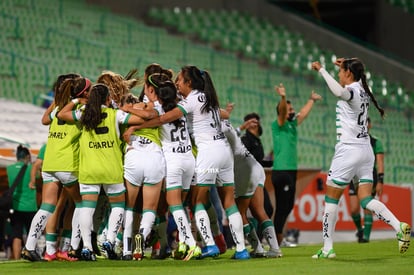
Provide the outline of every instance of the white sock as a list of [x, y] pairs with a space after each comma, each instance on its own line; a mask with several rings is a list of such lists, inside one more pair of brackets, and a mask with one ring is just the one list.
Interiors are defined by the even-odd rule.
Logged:
[[229, 227], [232, 234], [233, 240], [236, 245], [236, 251], [240, 252], [244, 250], [245, 248], [245, 243], [243, 231], [243, 224], [241, 215], [238, 210], [236, 205], [235, 205], [225, 209], [225, 211], [229, 221]]
[[191, 247], [196, 245], [195, 239], [194, 238], [192, 234], [191, 228], [187, 217], [181, 204], [176, 206], [170, 207], [170, 210], [174, 218], [175, 223], [176, 223], [179, 234], [179, 241], [185, 243]]
[[388, 208], [381, 202], [375, 199], [372, 199], [366, 206], [366, 208], [374, 213], [379, 219], [392, 226], [396, 232], [400, 232], [400, 222]]
[[146, 240], [147, 236], [150, 234], [151, 230], [156, 218], [156, 215], [154, 211], [150, 210], [143, 210], [143, 213], [141, 221], [140, 226], [139, 232], [143, 235], [143, 239]]
[[70, 244], [73, 249], [78, 249], [81, 239], [81, 235], [79, 219], [80, 219], [79, 216], [81, 207], [81, 203], [75, 204], [76, 206], [73, 214], [72, 221], [72, 231], [71, 235]]
[[207, 212], [202, 204], [198, 204], [195, 208], [195, 212], [194, 214], [197, 227], [198, 231], [200, 234], [203, 240], [205, 245], [209, 246], [211, 245], [215, 245], [210, 226], [210, 221]]
[[108, 221], [108, 225], [107, 240], [108, 241], [112, 244], [116, 243], [115, 242], [116, 237], [121, 226], [123, 221], [124, 215], [125, 210], [124, 207], [114, 205], [111, 210]]
[[25, 246], [27, 250], [35, 250], [37, 241], [39, 239], [43, 232], [45, 228], [47, 222], [49, 218], [54, 210], [54, 207], [52, 212], [40, 208], [35, 215], [32, 220], [29, 232], [27, 236], [27, 238]]
[[323, 216], [323, 222], [322, 220], [323, 230], [322, 229], [324, 244], [323, 250], [328, 253], [333, 247], [333, 240], [332, 235], [335, 229], [335, 227], [337, 219], [338, 205], [334, 203], [330, 203], [325, 201], [325, 208]]
[[129, 209], [125, 209], [124, 223], [123, 240], [123, 255], [131, 255], [132, 253], [132, 238], [133, 224], [133, 220], [134, 212], [133, 211]]
[[57, 233], [46, 233], [46, 252], [48, 255], [52, 255], [56, 253], [57, 251], [56, 247], [57, 243]]
[[95, 209], [95, 208], [86, 207], [82, 207], [79, 212], [79, 217], [80, 229], [83, 242], [83, 247], [92, 250], [92, 246], [91, 235], [93, 224], [93, 217], [92, 219]]
[[266, 220], [261, 224], [262, 230], [262, 234], [266, 240], [269, 245], [271, 250], [278, 250], [279, 248], [274, 226], [272, 221], [270, 220]]

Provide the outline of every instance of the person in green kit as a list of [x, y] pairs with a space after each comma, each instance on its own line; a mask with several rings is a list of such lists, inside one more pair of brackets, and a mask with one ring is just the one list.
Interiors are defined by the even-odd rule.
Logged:
[[11, 235], [12, 243], [12, 259], [19, 260], [23, 242], [23, 231], [28, 232], [32, 220], [37, 211], [36, 192], [35, 186], [29, 187], [31, 166], [31, 156], [30, 152], [26, 147], [19, 145], [16, 152], [17, 162], [8, 166], [7, 167], [7, 173], [9, 186], [11, 186], [25, 163], [27, 167], [22, 179], [17, 185], [13, 195], [13, 212], [10, 218], [12, 237]]
[[286, 93], [285, 88], [282, 83], [274, 88], [279, 96], [280, 94], [280, 100], [276, 108], [277, 114], [277, 118], [272, 123], [272, 127], [273, 149], [274, 159], [272, 171], [272, 182], [275, 192], [276, 206], [274, 218], [274, 224], [279, 245], [282, 245], [283, 237], [283, 229], [288, 216], [293, 208], [295, 198], [297, 171], [297, 128], [309, 114], [315, 102], [321, 99], [321, 96], [313, 91], [307, 101], [298, 114], [296, 114], [291, 102], [286, 100]]

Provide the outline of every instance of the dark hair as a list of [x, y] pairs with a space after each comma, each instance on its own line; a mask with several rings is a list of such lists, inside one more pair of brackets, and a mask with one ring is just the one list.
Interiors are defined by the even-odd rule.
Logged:
[[76, 77], [78, 78], [69, 78], [65, 80], [64, 81], [60, 87], [59, 92], [56, 94], [55, 99], [55, 104], [61, 109], [72, 99], [80, 96], [84, 91], [89, 90], [91, 84], [89, 80], [85, 78], [81, 77]]
[[109, 96], [109, 89], [106, 85], [102, 84], [93, 85], [89, 95], [88, 103], [85, 106], [82, 116], [80, 120], [81, 125], [88, 131], [96, 129], [97, 127], [107, 115], [101, 111], [101, 106], [105, 104]]
[[260, 117], [257, 113], [253, 112], [254, 113], [250, 113], [246, 115], [245, 114], [244, 121], [247, 121], [253, 118], [258, 119], [256, 120], [260, 120]]
[[17, 160], [21, 160], [28, 156], [29, 154], [30, 156], [30, 151], [28, 150], [29, 149], [20, 144], [17, 148], [16, 153]]
[[208, 72], [199, 70], [196, 66], [184, 66], [181, 70], [182, 76], [185, 82], [191, 82], [191, 87], [193, 90], [197, 90], [205, 94], [206, 100], [201, 109], [201, 112], [204, 113], [210, 111], [211, 108], [215, 110], [219, 109], [219, 103], [216, 91], [213, 84], [212, 80]]
[[[254, 113], [250, 113], [246, 115], [245, 114], [244, 121], [247, 121], [253, 118], [254, 118], [259, 121], [260, 121], [260, 117], [257, 113], [253, 112]], [[260, 124], [259, 123], [258, 132], [259, 136], [261, 136], [263, 132], [263, 130]]]
[[63, 82], [67, 79], [73, 79], [79, 77], [81, 77], [81, 75], [76, 73], [70, 73], [66, 74], [63, 74], [58, 76], [58, 77], [53, 85], [53, 91], [56, 93]]
[[382, 118], [384, 118], [385, 112], [383, 108], [381, 108], [376, 100], [369, 87], [366, 80], [365, 69], [364, 64], [357, 58], [349, 58], [351, 59], [346, 59], [342, 62], [341, 67], [346, 71], [350, 71], [354, 77], [355, 82], [356, 81], [360, 81], [361, 80], [363, 88], [369, 95], [375, 106], [379, 112]]
[[[147, 76], [147, 84], [153, 86], [155, 93], [160, 101], [161, 101], [163, 110], [167, 112], [173, 109], [177, 106], [177, 90], [175, 84], [171, 80], [169, 76], [162, 73], [155, 73]], [[173, 125], [179, 126], [180, 120], [175, 120]]]
[[70, 99], [70, 96], [66, 94], [63, 94], [62, 86], [65, 81], [71, 79], [73, 79], [81, 77], [81, 75], [74, 73], [68, 73], [70, 74], [65, 74], [59, 75], [53, 86], [54, 96], [54, 104], [60, 108], [58, 109], [62, 109], [67, 103]]
[[[170, 81], [172, 79], [173, 75], [173, 71], [169, 69], [164, 69], [161, 65], [156, 63], [152, 63], [146, 67], [144, 72], [145, 76], [143, 77], [145, 78], [144, 80], [147, 84], [148, 76], [152, 75], [153, 74], [164, 74], [169, 77]], [[142, 102], [145, 95], [144, 90], [144, 86], [139, 96], [139, 100]]]

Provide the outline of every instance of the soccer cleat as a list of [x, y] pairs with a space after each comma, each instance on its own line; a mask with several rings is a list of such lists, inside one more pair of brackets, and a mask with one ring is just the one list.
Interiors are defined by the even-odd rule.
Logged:
[[44, 261], [37, 253], [35, 250], [28, 250], [24, 247], [21, 252], [21, 256], [22, 258], [33, 262], [38, 261]]
[[245, 260], [250, 259], [250, 255], [247, 250], [248, 249], [245, 249], [241, 251], [236, 251], [232, 257], [232, 259], [243, 260]]
[[252, 251], [250, 253], [250, 257], [253, 258], [262, 258], [266, 257], [266, 255], [264, 251], [260, 252]]
[[79, 259], [76, 257], [71, 257], [68, 252], [69, 251], [58, 251], [56, 255], [58, 260], [63, 261], [69, 261], [71, 262], [76, 261]]
[[158, 242], [159, 238], [158, 234], [155, 230], [151, 230], [151, 231], [147, 237], [145, 241], [145, 247], [151, 247], [153, 246]]
[[91, 250], [87, 248], [83, 248], [81, 252], [81, 256], [82, 260], [87, 261], [96, 261], [96, 257], [95, 253]]
[[136, 243], [135, 249], [133, 253], [133, 258], [136, 260], [142, 260], [144, 257], [144, 244], [143, 235], [139, 233], [135, 235], [135, 245]]
[[363, 243], [364, 241], [364, 237], [363, 239], [364, 232], [362, 228], [360, 231], [359, 229], [356, 233], [356, 236], [358, 240], [359, 243]]
[[196, 258], [201, 259], [208, 257], [216, 257], [221, 253], [216, 245], [208, 245], [210, 246], [206, 246], [201, 249], [202, 253], [201, 254], [199, 257]]
[[223, 234], [222, 234], [215, 236], [214, 239], [215, 242], [218, 248], [219, 248], [220, 254], [224, 254], [225, 253], [227, 249], [227, 245]]
[[408, 249], [410, 244], [411, 228], [409, 224], [402, 222], [400, 224], [400, 230], [397, 234], [397, 236], [399, 248], [400, 253], [405, 253]]
[[297, 243], [294, 243], [289, 241], [285, 239], [283, 239], [280, 245], [280, 247], [297, 247]]
[[116, 260], [117, 259], [117, 255], [114, 250], [114, 245], [107, 241], [106, 241], [102, 243], [102, 247], [105, 251], [107, 255], [107, 258], [112, 260]]
[[45, 260], [49, 262], [56, 260], [57, 260], [57, 253], [52, 254], [48, 254], [46, 251], [44, 255], [44, 260]]
[[324, 258], [335, 258], [336, 256], [336, 254], [333, 249], [331, 249], [327, 252], [323, 251], [323, 249], [321, 249], [317, 251], [318, 252], [311, 257], [315, 259]]
[[266, 252], [266, 257], [269, 258], [281, 258], [283, 255], [281, 250], [279, 249], [270, 249], [270, 250]]
[[185, 258], [186, 257], [187, 249], [187, 245], [185, 243], [181, 242], [180, 241], [175, 252], [174, 253], [174, 259], [181, 260]]
[[75, 249], [71, 247], [70, 248], [67, 253], [69, 254], [67, 255], [71, 258], [75, 258], [80, 259], [82, 258], [81, 253], [81, 249]]
[[131, 254], [127, 254], [129, 255], [123, 255], [121, 258], [122, 260], [127, 261], [131, 261], [133, 258]]
[[196, 257], [196, 258], [200, 256], [202, 254], [201, 249], [201, 248], [196, 245], [191, 247], [190, 247], [188, 251], [187, 250], [187, 254], [183, 260], [184, 261], [189, 261], [191, 258]]

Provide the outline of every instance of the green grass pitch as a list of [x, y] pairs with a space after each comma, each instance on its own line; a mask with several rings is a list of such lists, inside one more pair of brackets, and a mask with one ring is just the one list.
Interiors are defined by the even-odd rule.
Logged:
[[276, 259], [253, 259], [240, 261], [232, 260], [233, 250], [229, 250], [224, 254], [215, 259], [193, 260], [186, 262], [171, 259], [161, 260], [144, 259], [143, 261], [113, 261], [99, 258], [96, 262], [39, 262], [33, 263], [26, 261], [8, 261], [0, 262], [0, 274], [5, 275], [23, 274], [27, 275], [42, 274], [48, 274], [59, 275], [63, 274], [80, 275], [91, 275], [98, 274], [107, 275], [150, 274], [180, 275], [189, 274], [197, 275], [202, 274], [248, 274], [252, 275], [277, 274], [329, 274], [333, 275], [346, 274], [414, 274], [414, 252], [412, 247], [404, 254], [398, 253], [398, 245], [396, 240], [375, 240], [368, 243], [335, 243], [334, 247], [337, 255], [336, 259], [311, 259], [312, 256], [322, 245], [303, 245], [293, 248], [282, 248], [284, 257]]

